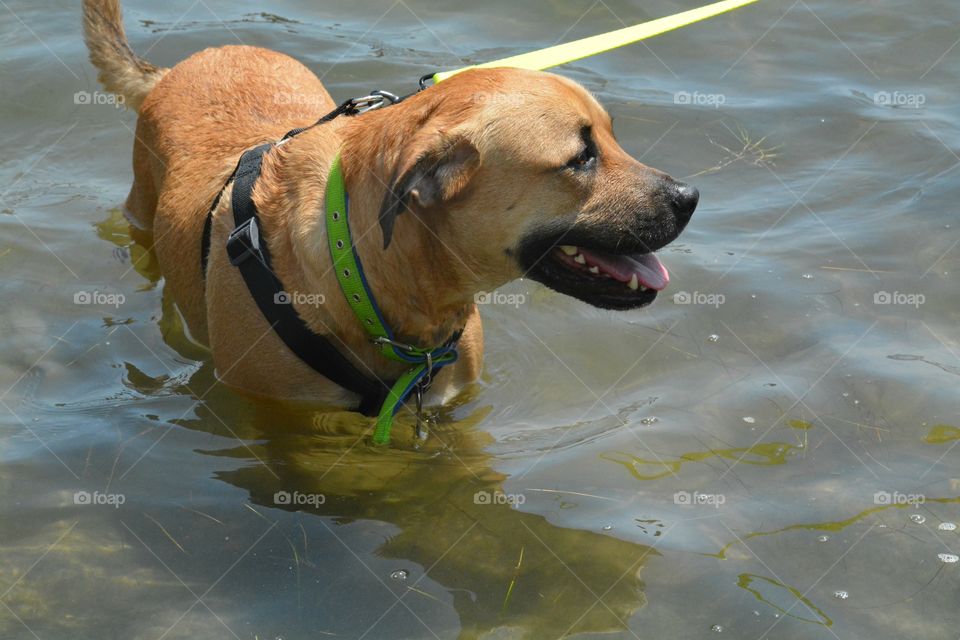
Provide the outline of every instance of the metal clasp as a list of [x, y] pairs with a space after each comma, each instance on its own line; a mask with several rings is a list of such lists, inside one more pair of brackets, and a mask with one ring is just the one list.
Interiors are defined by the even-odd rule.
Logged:
[[398, 103], [401, 99], [393, 93], [381, 90], [375, 90], [369, 95], [351, 99], [351, 105], [355, 113], [360, 114], [387, 106]]

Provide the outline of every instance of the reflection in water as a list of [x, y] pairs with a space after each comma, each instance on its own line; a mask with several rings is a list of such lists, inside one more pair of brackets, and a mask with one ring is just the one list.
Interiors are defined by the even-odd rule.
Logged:
[[700, 462], [713, 458], [720, 458], [746, 464], [764, 466], [785, 464], [790, 453], [797, 446], [779, 442], [771, 442], [758, 444], [744, 448], [712, 449], [707, 451], [686, 453], [673, 460], [656, 459], [651, 460], [628, 454], [617, 452], [602, 454], [601, 458], [621, 465], [638, 480], [652, 480], [678, 473], [684, 464], [691, 462]]
[[[321, 413], [259, 402], [242, 402], [217, 389], [197, 411], [197, 418], [176, 421], [185, 428], [222, 433], [227, 427], [250, 445], [204, 453], [250, 460], [255, 457], [259, 464], [217, 474], [217, 478], [248, 491], [259, 512], [270, 518], [269, 509], [298, 510], [337, 522], [372, 521], [389, 523], [398, 529], [376, 549], [377, 556], [406, 560], [426, 568], [431, 579], [450, 591], [462, 628], [462, 637], [478, 637], [495, 627], [516, 627], [539, 637], [558, 637], [567, 633], [624, 630], [630, 617], [644, 602], [639, 572], [652, 549], [596, 533], [555, 527], [540, 516], [524, 513], [498, 499], [505, 476], [490, 468], [490, 456], [482, 452], [491, 437], [473, 427], [482, 416], [480, 411], [454, 424], [444, 421], [434, 427], [429, 438], [418, 446], [411, 420], [401, 420], [397, 426], [398, 438], [390, 448], [375, 447], [357, 435], [369, 430], [368, 419], [349, 412]], [[276, 495], [323, 496], [307, 506], [277, 505]], [[210, 373], [206, 367], [194, 375], [190, 388], [204, 388]], [[330, 548], [324, 554], [344, 554], [345, 548]]]
[[[747, 541], [754, 538], [772, 536], [795, 530], [809, 530], [835, 532], [839, 532], [851, 525], [862, 520], [871, 515], [890, 509], [916, 508], [916, 505], [908, 503], [894, 503], [874, 507], [861, 512], [847, 519], [841, 521], [814, 523], [797, 524], [770, 531], [752, 532], [739, 537], [723, 546], [717, 554], [705, 554], [720, 559], [727, 559], [727, 551], [732, 547], [739, 544], [746, 545]], [[955, 503], [960, 503], [960, 497], [946, 498], [936, 498], [924, 497], [924, 503], [940, 503], [944, 504]]]
[[950, 365], [946, 365], [935, 361], [928, 360], [922, 356], [906, 354], [895, 354], [887, 356], [889, 359], [903, 361], [916, 361], [931, 365], [948, 373], [956, 375], [960, 375], [960, 367]]
[[942, 444], [955, 441], [960, 439], [960, 428], [948, 425], [941, 424], [932, 427], [923, 439], [927, 444]]
[[[161, 281], [162, 277], [157, 257], [153, 249], [153, 237], [151, 233], [130, 225], [120, 209], [111, 209], [106, 218], [95, 225], [98, 237], [115, 245], [120, 250], [129, 254], [130, 268], [147, 281], [138, 290], [151, 290]], [[205, 360], [210, 352], [203, 346], [191, 340], [187, 336], [184, 324], [174, 305], [173, 299], [164, 288], [161, 294], [161, 315], [157, 323], [166, 343], [181, 355], [190, 359]]]
[[153, 240], [151, 234], [130, 225], [120, 209], [110, 209], [106, 218], [95, 224], [96, 233], [99, 238], [113, 244], [121, 251], [130, 254], [124, 258], [129, 260], [132, 269], [142, 276], [146, 281], [139, 290], [149, 290], [155, 287], [162, 277], [157, 258], [152, 248]]
[[[814, 605], [798, 590], [773, 579], [757, 575], [744, 573], [738, 576], [738, 586], [750, 592], [760, 601], [769, 605], [783, 614], [805, 622], [809, 622], [826, 626], [832, 626], [833, 622], [826, 614]], [[809, 617], [801, 615], [795, 611], [797, 604], [802, 604], [810, 615]]]

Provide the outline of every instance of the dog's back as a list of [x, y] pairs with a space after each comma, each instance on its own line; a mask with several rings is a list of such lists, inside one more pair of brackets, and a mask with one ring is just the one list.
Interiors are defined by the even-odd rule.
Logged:
[[133, 224], [152, 233], [161, 270], [193, 332], [202, 343], [207, 341], [199, 241], [206, 213], [243, 150], [267, 140], [277, 139], [294, 127], [307, 125], [332, 108], [334, 103], [315, 74], [293, 58], [267, 49], [245, 46], [227, 46], [202, 50], [167, 70], [140, 59], [130, 47], [124, 31], [119, 0], [83, 0], [83, 18], [85, 37], [92, 63], [100, 70], [98, 78], [105, 88], [123, 97], [125, 105], [139, 112], [133, 151], [134, 179], [126, 204], [126, 213]]

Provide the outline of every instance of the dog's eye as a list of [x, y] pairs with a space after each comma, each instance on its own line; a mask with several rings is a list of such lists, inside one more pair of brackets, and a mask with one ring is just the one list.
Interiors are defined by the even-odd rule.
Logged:
[[569, 162], [567, 166], [574, 169], [581, 170], [591, 168], [595, 164], [596, 156], [595, 151], [588, 145], [584, 150]]
[[589, 128], [585, 128], [582, 134], [583, 138], [584, 146], [581, 152], [567, 163], [566, 168], [577, 170], [587, 170], [591, 169], [595, 166], [597, 158], [597, 150], [590, 134]]

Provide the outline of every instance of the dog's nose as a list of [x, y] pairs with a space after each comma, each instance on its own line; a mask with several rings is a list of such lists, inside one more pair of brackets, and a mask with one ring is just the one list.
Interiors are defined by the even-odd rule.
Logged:
[[671, 203], [675, 212], [678, 217], [682, 218], [684, 223], [689, 220], [697, 206], [699, 199], [699, 193], [698, 189], [685, 183], [677, 182], [671, 185]]

